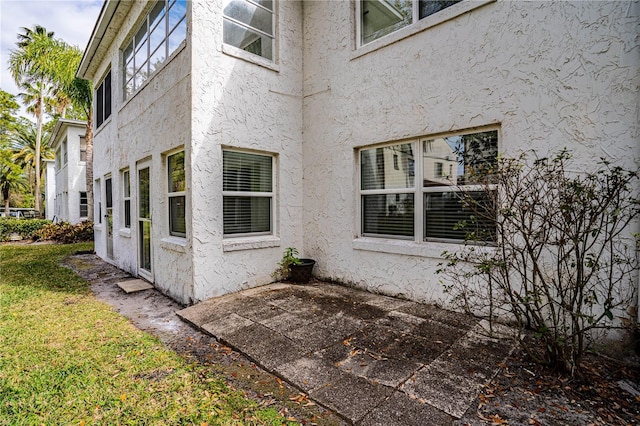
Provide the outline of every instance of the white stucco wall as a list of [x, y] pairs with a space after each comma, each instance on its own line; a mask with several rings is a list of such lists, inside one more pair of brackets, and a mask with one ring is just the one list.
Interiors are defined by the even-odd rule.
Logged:
[[[152, 257], [152, 276], [147, 278], [154, 282], [155, 287], [179, 301], [186, 303], [192, 299], [192, 276], [190, 250], [190, 227], [187, 223], [187, 238], [170, 237], [168, 220], [166, 153], [186, 147], [187, 169], [188, 176], [190, 143], [190, 58], [187, 39], [141, 89], [124, 101], [122, 89], [121, 51], [153, 4], [145, 2], [134, 2], [118, 32], [92, 77], [95, 85], [99, 84], [110, 67], [112, 74], [112, 114], [96, 131], [94, 137], [94, 178], [100, 181], [99, 194], [95, 194], [96, 204], [100, 200], [102, 204], [102, 215], [106, 214], [105, 201], [105, 179], [111, 176], [113, 192], [113, 258], [109, 258], [107, 251], [107, 225], [105, 220], [95, 226], [95, 250], [99, 256], [134, 275], [138, 275], [138, 184], [136, 168], [139, 162], [147, 161], [151, 168]], [[122, 172], [129, 168], [131, 179], [131, 228], [125, 228]]]
[[46, 211], [46, 219], [50, 220], [54, 220], [55, 210], [56, 182], [55, 173], [55, 160], [44, 160], [43, 164], [45, 164], [46, 170], [46, 178], [45, 197], [46, 203], [45, 207]]
[[[60, 157], [64, 157], [63, 145], [66, 138], [67, 162], [61, 159], [60, 168], [55, 170], [55, 197], [58, 201], [52, 202], [50, 210], [48, 205], [47, 217], [57, 215], [59, 220], [75, 224], [87, 218], [80, 216], [80, 192], [86, 192], [86, 161], [80, 161], [80, 138], [85, 136], [86, 128], [84, 123], [76, 123], [68, 121], [63, 121], [56, 126], [57, 132], [52, 136], [54, 140], [52, 146], [55, 153], [59, 149], [63, 150]], [[55, 211], [55, 203], [59, 203], [59, 212]]]
[[575, 151], [575, 170], [589, 169], [601, 156], [626, 167], [638, 167], [640, 161], [638, 92], [640, 55], [637, 39], [639, 18], [637, 2], [491, 2], [455, 17], [454, 8], [468, 8], [465, 1], [441, 13], [451, 19], [440, 23], [438, 15], [356, 50], [355, 45], [355, 4], [347, 1], [304, 1], [304, 150], [304, 252], [317, 260], [317, 274], [373, 291], [420, 300], [444, 300], [436, 271], [442, 251], [456, 249], [455, 244], [425, 243], [359, 237], [356, 155], [356, 147], [496, 124], [500, 126], [500, 151], [511, 155], [531, 147], [543, 153], [565, 147]]
[[[222, 2], [194, 1], [192, 5], [193, 12], [192, 43], [192, 148], [191, 152], [192, 180], [194, 299], [199, 300], [270, 282], [285, 247], [296, 246], [302, 251], [303, 238], [302, 231], [303, 180], [302, 165], [302, 6], [300, 2], [288, 1], [276, 2], [278, 43], [275, 61], [269, 62], [255, 56], [248, 61], [232, 55], [222, 44]], [[222, 146], [251, 150], [276, 155], [276, 166], [274, 170], [276, 211], [274, 235], [248, 238], [223, 238], [222, 185]], [[243, 58], [251, 58], [249, 53]]]

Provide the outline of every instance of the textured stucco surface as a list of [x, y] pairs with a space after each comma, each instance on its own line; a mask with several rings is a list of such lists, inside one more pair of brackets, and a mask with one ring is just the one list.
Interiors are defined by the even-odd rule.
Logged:
[[[113, 188], [113, 259], [108, 259], [106, 240], [106, 223], [96, 224], [95, 230], [96, 240], [95, 247], [97, 255], [136, 275], [138, 271], [138, 241], [137, 214], [138, 186], [136, 167], [140, 161], [147, 161], [151, 169], [150, 181], [152, 226], [152, 274], [151, 279], [157, 288], [179, 301], [188, 302], [192, 296], [191, 265], [187, 239], [169, 238], [168, 222], [166, 153], [184, 147], [189, 161], [190, 119], [190, 87], [189, 80], [190, 64], [189, 51], [183, 47], [179, 48], [164, 65], [141, 89], [128, 99], [123, 100], [120, 49], [127, 43], [152, 4], [144, 2], [135, 2], [94, 75], [94, 84], [99, 84], [110, 67], [112, 74], [112, 114], [95, 133], [94, 144], [94, 179], [100, 179], [100, 194], [95, 194], [96, 205], [101, 200], [105, 214], [105, 178], [111, 175]], [[129, 168], [131, 175], [131, 200], [132, 216], [130, 229], [125, 228], [124, 215], [122, 170]]]
[[[183, 48], [130, 99], [122, 100], [119, 50], [129, 40], [148, 4], [133, 2], [114, 39], [99, 62], [92, 77], [97, 85], [111, 65], [114, 91], [113, 114], [94, 135], [94, 177], [100, 180], [100, 199], [104, 202], [104, 177], [114, 179], [114, 264], [135, 274], [137, 269], [137, 233], [135, 220], [137, 195], [136, 163], [148, 159], [152, 169], [153, 280], [157, 288], [185, 304], [269, 282], [285, 247], [296, 246], [304, 256], [317, 259], [316, 274], [373, 291], [423, 301], [440, 301], [444, 298], [436, 271], [442, 251], [456, 249], [457, 245], [359, 237], [357, 155], [358, 147], [487, 126], [500, 127], [500, 151], [510, 155], [532, 147], [543, 153], [565, 147], [575, 151], [575, 171], [589, 169], [600, 156], [630, 168], [640, 163], [638, 91], [640, 87], [639, 2], [481, 2], [470, 8], [467, 2], [455, 6], [466, 12], [430, 16], [429, 25], [417, 25], [358, 50], [355, 41], [355, 2], [345, 1], [277, 1], [276, 58], [271, 63], [222, 45], [222, 3], [199, 0], [188, 3], [188, 36]], [[222, 151], [225, 147], [275, 155], [275, 212], [273, 236], [223, 239]], [[186, 153], [187, 197], [187, 238], [169, 238], [165, 154], [183, 146]], [[131, 169], [132, 229], [123, 229], [121, 170]], [[105, 223], [96, 226], [96, 252], [106, 259]]]
[[[302, 171], [302, 6], [300, 2], [282, 1], [277, 3], [279, 43], [277, 57], [271, 68], [222, 52], [222, 12], [220, 2], [192, 2], [193, 18], [191, 45], [193, 61], [192, 68], [192, 158], [197, 160], [192, 162], [193, 260], [194, 299], [199, 300], [270, 282], [284, 247], [295, 246], [302, 248], [302, 206], [303, 202]], [[276, 212], [274, 236], [245, 238], [223, 238], [222, 185], [222, 147], [251, 150], [276, 155], [275, 182], [275, 194]]]
[[436, 272], [442, 250], [451, 250], [451, 245], [358, 238], [358, 204], [355, 147], [495, 124], [501, 126], [500, 151], [511, 155], [532, 147], [542, 153], [566, 147], [575, 152], [575, 170], [589, 169], [600, 156], [627, 167], [639, 165], [638, 102], [640, 51], [637, 40], [639, 17], [637, 2], [492, 2], [381, 48], [359, 56], [354, 43], [353, 2], [304, 2], [305, 29], [304, 34], [304, 211], [305, 253], [317, 259], [318, 275], [372, 290], [419, 300], [444, 299]]

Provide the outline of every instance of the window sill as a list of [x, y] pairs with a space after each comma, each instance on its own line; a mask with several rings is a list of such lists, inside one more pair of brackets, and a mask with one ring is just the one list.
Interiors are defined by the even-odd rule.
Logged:
[[418, 33], [443, 23], [487, 4], [495, 2], [497, 0], [466, 0], [445, 9], [437, 13], [420, 20], [399, 30], [359, 47], [353, 52], [350, 59], [353, 60], [369, 53], [387, 46]]
[[263, 237], [250, 237], [234, 239], [223, 240], [223, 251], [226, 252], [267, 248], [280, 246], [280, 238], [272, 236], [267, 236]]
[[131, 238], [131, 229], [129, 228], [118, 229], [120, 230], [118, 232], [119, 236], [127, 238]]
[[227, 55], [239, 59], [249, 62], [276, 72], [279, 72], [279, 66], [273, 61], [251, 53], [245, 51], [229, 45], [223, 44], [222, 47], [222, 52]]
[[185, 238], [175, 237], [171, 236], [171, 237], [162, 238], [160, 242], [160, 247], [164, 249], [181, 253], [186, 253], [187, 241]]
[[[431, 242], [417, 243], [413, 241], [387, 239], [381, 238], [361, 237], [353, 240], [353, 248], [356, 250], [371, 251], [385, 253], [397, 254], [430, 258], [441, 259], [443, 251], [456, 252], [471, 246], [463, 244], [446, 243], [438, 242]], [[472, 246], [489, 251], [494, 251], [496, 247], [484, 246]]]

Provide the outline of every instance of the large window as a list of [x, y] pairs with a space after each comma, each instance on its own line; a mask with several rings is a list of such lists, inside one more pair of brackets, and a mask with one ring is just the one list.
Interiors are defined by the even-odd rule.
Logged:
[[79, 153], [79, 157], [81, 162], [86, 162], [87, 158], [87, 151], [86, 138], [83, 136], [81, 136], [80, 139]]
[[497, 160], [498, 144], [498, 130], [482, 132], [459, 134], [444, 137], [428, 138], [377, 147], [362, 149], [360, 155], [361, 235], [373, 237], [398, 238], [419, 241], [463, 241], [471, 236], [478, 241], [492, 241], [495, 237], [492, 220], [486, 214], [495, 210], [491, 206], [494, 187], [486, 185], [488, 172]]
[[223, 154], [223, 224], [225, 236], [237, 236], [271, 234], [273, 230], [273, 173], [274, 156], [235, 151], [225, 150]]
[[95, 110], [96, 128], [100, 127], [103, 123], [106, 120], [110, 117], [111, 113], [112, 100], [111, 81], [111, 71], [109, 71], [99, 85], [96, 90], [95, 103], [96, 101]]
[[461, 1], [461, 0], [361, 0], [359, 3], [359, 10], [360, 20], [359, 24], [360, 44], [363, 45], [391, 33], [440, 11]]
[[273, 60], [275, 19], [274, 8], [275, 0], [224, 0], [223, 37], [224, 43], [268, 59]]
[[169, 224], [170, 235], [182, 237], [186, 237], [186, 198], [185, 159], [184, 151], [182, 151], [167, 157], [168, 185]]
[[124, 220], [124, 228], [131, 228], [131, 202], [130, 179], [130, 171], [127, 169], [122, 172], [123, 192], [123, 198]]
[[186, 0], [160, 0], [146, 17], [136, 33], [123, 50], [124, 84], [124, 98], [127, 98], [140, 88], [150, 77], [170, 56], [186, 38]]

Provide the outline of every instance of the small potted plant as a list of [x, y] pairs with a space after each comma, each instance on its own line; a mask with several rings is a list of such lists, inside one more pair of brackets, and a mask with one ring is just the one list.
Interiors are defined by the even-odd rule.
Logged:
[[297, 257], [299, 254], [296, 248], [290, 247], [285, 250], [282, 259], [278, 264], [279, 268], [275, 271], [274, 276], [277, 279], [287, 280], [298, 283], [306, 283], [311, 279], [313, 266], [315, 265], [315, 260], [302, 258]]

